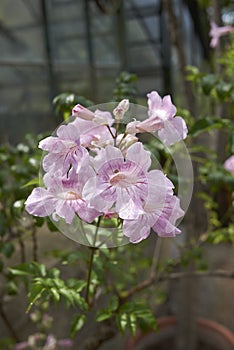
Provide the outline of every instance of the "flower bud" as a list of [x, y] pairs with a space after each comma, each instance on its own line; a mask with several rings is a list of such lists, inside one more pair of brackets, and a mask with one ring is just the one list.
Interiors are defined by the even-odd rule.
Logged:
[[113, 113], [115, 117], [116, 120], [121, 120], [126, 112], [128, 111], [129, 107], [129, 100], [127, 99], [123, 99], [113, 111]]
[[86, 108], [79, 104], [77, 104], [77, 105], [73, 107], [72, 111], [72, 115], [76, 117], [80, 117], [81, 119], [88, 120], [93, 120], [94, 116], [94, 113]]

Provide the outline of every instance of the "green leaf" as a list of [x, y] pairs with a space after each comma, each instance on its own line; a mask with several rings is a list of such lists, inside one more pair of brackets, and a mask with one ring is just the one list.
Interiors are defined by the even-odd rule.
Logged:
[[73, 295], [71, 291], [71, 290], [65, 288], [61, 288], [60, 290], [59, 288], [59, 293], [68, 301], [70, 305], [74, 305], [74, 300]]
[[10, 282], [7, 282], [5, 286], [6, 290], [6, 293], [9, 295], [16, 295], [18, 292], [18, 288], [17, 284], [13, 281], [8, 281]]
[[216, 85], [216, 91], [219, 98], [219, 99], [224, 100], [229, 97], [230, 97], [231, 93], [233, 89], [233, 85], [229, 83], [223, 82], [221, 82]]
[[46, 220], [42, 217], [33, 217], [35, 224], [37, 227], [42, 227], [45, 221]]
[[116, 316], [117, 325], [120, 330], [122, 334], [124, 334], [128, 326], [128, 315], [125, 313], [123, 313]]
[[42, 295], [45, 290], [44, 286], [38, 284], [34, 284], [31, 289], [29, 295], [29, 299], [30, 303], [26, 311], [26, 313], [28, 313], [33, 305]]
[[131, 333], [133, 337], [136, 335], [137, 325], [137, 319], [135, 315], [134, 314], [130, 314], [129, 316], [128, 314], [128, 328], [129, 328]]
[[113, 312], [113, 311], [117, 310], [117, 309], [119, 305], [119, 300], [117, 296], [115, 295], [113, 295], [110, 299], [108, 303], [108, 308], [107, 308], [108, 310]]
[[85, 322], [86, 316], [84, 315], [76, 315], [73, 320], [71, 326], [70, 334], [71, 338], [75, 338], [74, 337], [78, 331], [82, 328]]
[[223, 128], [232, 129], [233, 127], [230, 120], [228, 119], [214, 118], [209, 117], [201, 119], [200, 119], [196, 121], [190, 129], [189, 131], [189, 135], [195, 137], [199, 135], [204, 132], [210, 131], [214, 129], [219, 129]]
[[55, 225], [50, 219], [50, 218], [47, 217], [47, 221], [46, 219], [48, 229], [52, 232], [57, 232], [58, 230], [58, 229]]
[[10, 258], [14, 251], [14, 245], [10, 242], [5, 242], [7, 243], [2, 243], [0, 246], [0, 253], [4, 254], [7, 258]]
[[111, 311], [107, 310], [100, 310], [97, 315], [96, 320], [97, 322], [101, 322], [112, 317], [112, 315], [113, 315]]
[[39, 177], [35, 178], [29, 181], [22, 186], [21, 185], [22, 190], [24, 188], [26, 188], [30, 186], [39, 186], [39, 178], [37, 178]]
[[217, 79], [215, 75], [213, 74], [209, 74], [201, 78], [201, 86], [204, 93], [204, 94], [209, 95], [209, 94], [215, 85], [217, 81]]
[[55, 302], [58, 302], [60, 300], [60, 296], [59, 293], [56, 288], [51, 288], [49, 291], [53, 298]]
[[18, 267], [16, 268], [8, 268], [9, 271], [12, 275], [17, 276], [27, 276], [31, 274], [31, 271], [28, 270], [28, 271], [22, 268], [22, 269]]
[[39, 272], [39, 274], [43, 277], [47, 276], [46, 275], [46, 268], [44, 264], [40, 264], [36, 262], [33, 262], [32, 265], [35, 266], [37, 272]]

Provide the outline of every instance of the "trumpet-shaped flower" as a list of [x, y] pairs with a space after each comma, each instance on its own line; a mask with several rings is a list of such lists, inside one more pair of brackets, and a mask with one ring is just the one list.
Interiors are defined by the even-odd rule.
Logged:
[[109, 211], [114, 205], [120, 217], [122, 212], [127, 208], [129, 215], [135, 217], [142, 209], [142, 204], [148, 193], [148, 188], [147, 171], [151, 164], [150, 153], [144, 149], [141, 143], [137, 142], [127, 150], [125, 160], [121, 151], [117, 148], [112, 146], [108, 146], [100, 151], [98, 155], [93, 160], [93, 165], [97, 175], [90, 179], [85, 185], [83, 194], [92, 207], [98, 208], [97, 210], [105, 212]]
[[73, 124], [69, 124], [60, 126], [57, 131], [57, 137], [48, 137], [39, 142], [39, 146], [42, 150], [50, 152], [43, 158], [43, 167], [46, 172], [52, 172], [60, 170], [61, 175], [65, 174], [69, 169], [71, 165], [76, 167], [77, 171], [83, 166], [87, 166], [89, 161], [89, 156], [88, 152], [84, 147], [80, 145], [80, 135], [78, 130]]
[[156, 91], [152, 91], [151, 93], [147, 94], [148, 99], [149, 113], [150, 119], [155, 120], [153, 119], [158, 118], [162, 123], [158, 133], [159, 138], [167, 145], [171, 145], [181, 140], [186, 138], [187, 134], [187, 127], [183, 119], [179, 116], [175, 117], [176, 111], [176, 107], [172, 104], [171, 97], [168, 95], [162, 99]]
[[161, 208], [165, 202], [168, 195], [173, 195], [173, 185], [161, 171], [157, 170], [148, 171], [151, 164], [150, 153], [144, 150], [142, 143], [138, 142], [128, 148], [125, 159], [120, 150], [112, 146], [108, 146], [103, 150], [94, 158], [93, 163], [96, 172], [96, 176], [90, 179], [84, 187], [83, 195], [90, 205], [100, 211], [105, 213], [114, 208], [120, 218], [126, 220], [137, 220], [145, 214], [145, 203], [149, 203], [150, 193], [154, 195], [154, 199]]
[[[158, 196], [157, 192], [157, 183], [156, 182], [152, 188], [152, 184], [151, 184], [148, 197], [143, 207], [144, 212], [134, 219], [124, 219], [123, 224], [123, 232], [125, 236], [127, 236], [132, 243], [137, 243], [144, 239], [148, 237], [152, 228], [159, 236], [166, 237], [173, 237], [182, 232], [175, 226], [176, 220], [184, 215], [184, 211], [180, 208], [179, 199], [173, 195], [170, 191], [170, 187], [165, 186], [160, 186], [158, 190], [160, 190], [160, 196]], [[161, 179], [163, 185], [163, 174], [157, 174], [158, 179], [162, 178]]]
[[52, 214], [53, 219], [57, 221], [59, 217], [65, 219], [66, 223], [71, 224], [76, 212], [80, 218], [86, 222], [92, 222], [100, 213], [95, 209], [88, 206], [86, 201], [82, 196], [82, 191], [85, 184], [89, 177], [93, 175], [93, 171], [90, 167], [77, 174], [74, 170], [70, 170], [68, 178], [64, 176], [62, 178], [57, 174], [47, 173], [44, 177], [44, 182], [47, 188], [35, 188], [25, 202], [26, 209], [31, 215], [42, 217], [48, 216]]
[[162, 99], [156, 91], [152, 91], [151, 93], [147, 94], [148, 100], [149, 112], [148, 110], [149, 118], [141, 122], [137, 121], [134, 121], [128, 124], [126, 130], [128, 133], [133, 134], [144, 132], [158, 132], [158, 135], [162, 142], [163, 142], [167, 145], [171, 145], [183, 139], [187, 136], [187, 127], [182, 117], [175, 117], [176, 111], [176, 107], [172, 104], [171, 97], [168, 95]]
[[106, 111], [102, 111], [97, 109], [95, 112], [93, 112], [82, 106], [83, 105], [77, 104], [72, 110], [72, 115], [79, 118], [89, 121], [92, 121], [99, 125], [106, 125], [111, 126], [114, 122], [114, 120], [110, 112]]
[[211, 22], [211, 28], [209, 34], [211, 36], [211, 40], [210, 45], [213, 49], [214, 48], [218, 45], [220, 37], [225, 35], [229, 33], [234, 31], [234, 27], [230, 26], [231, 25], [225, 26], [220, 26], [222, 27], [217, 26], [215, 22]]

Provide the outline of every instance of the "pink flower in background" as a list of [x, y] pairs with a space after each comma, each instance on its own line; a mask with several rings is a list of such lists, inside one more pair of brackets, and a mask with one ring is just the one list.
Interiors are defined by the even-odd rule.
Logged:
[[82, 198], [82, 190], [89, 177], [93, 176], [93, 171], [91, 167], [76, 175], [75, 171], [71, 171], [68, 178], [65, 177], [61, 178], [56, 174], [47, 173], [44, 177], [44, 182], [47, 189], [39, 187], [34, 189], [26, 201], [25, 206], [28, 213], [35, 216], [44, 217], [52, 214], [54, 220], [57, 221], [59, 217], [64, 218], [67, 224], [71, 224], [76, 212], [80, 218], [86, 222], [91, 222], [100, 214], [96, 209], [88, 207], [88, 206], [84, 198]]
[[47, 336], [45, 346], [44, 344], [43, 349], [40, 344], [37, 344], [38, 341], [40, 341], [44, 340], [44, 335], [39, 333], [37, 333], [29, 337], [27, 341], [19, 343], [15, 345], [15, 350], [37, 349], [40, 347], [43, 350], [55, 350], [59, 347], [65, 347], [70, 348], [72, 347], [74, 343], [72, 340], [68, 339], [63, 339], [57, 340], [54, 335], [50, 334]]
[[149, 118], [141, 122], [137, 121], [134, 121], [128, 124], [126, 130], [130, 134], [134, 134], [144, 132], [158, 132], [158, 135], [162, 142], [167, 145], [171, 145], [181, 140], [186, 138], [187, 134], [187, 127], [182, 117], [175, 117], [176, 111], [176, 107], [172, 104], [171, 97], [168, 95], [162, 99], [156, 91], [152, 91], [151, 93], [147, 94], [148, 100], [149, 112], [148, 110]]
[[234, 27], [230, 26], [231, 25], [226, 26], [222, 26], [222, 27], [217, 26], [215, 22], [212, 21], [210, 25], [211, 25], [211, 28], [209, 34], [211, 36], [211, 40], [210, 45], [213, 49], [214, 48], [218, 45], [220, 37], [225, 35], [229, 33], [234, 31]]
[[74, 342], [73, 341], [69, 339], [65, 339], [57, 340], [54, 335], [50, 334], [49, 334], [46, 341], [45, 347], [42, 349], [49, 350], [55, 350], [59, 347], [65, 347], [70, 348], [72, 347]]
[[231, 156], [225, 161], [224, 166], [225, 169], [234, 175], [234, 155]]
[[65, 174], [69, 169], [70, 165], [72, 164], [79, 170], [81, 166], [86, 166], [89, 161], [89, 156], [88, 152], [84, 147], [80, 145], [80, 135], [78, 129], [73, 125], [69, 124], [60, 126], [57, 131], [57, 137], [48, 137], [41, 141], [40, 140], [39, 146], [42, 150], [50, 152], [43, 158], [43, 167], [46, 172], [52, 171], [50, 172], [58, 171], [58, 169], [62, 172], [61, 175]]

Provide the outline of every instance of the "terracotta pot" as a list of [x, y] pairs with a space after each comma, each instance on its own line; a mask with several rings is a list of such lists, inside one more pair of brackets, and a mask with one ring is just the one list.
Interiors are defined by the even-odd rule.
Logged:
[[[125, 350], [150, 350], [173, 349], [173, 339], [175, 335], [176, 331], [176, 318], [172, 316], [164, 317], [158, 319], [158, 333], [151, 332], [144, 334], [138, 331], [136, 338], [129, 338], [126, 344]], [[216, 322], [203, 318], [199, 318], [197, 321], [198, 338], [199, 344], [198, 349], [217, 350], [234, 350], [234, 334], [229, 330]]]

